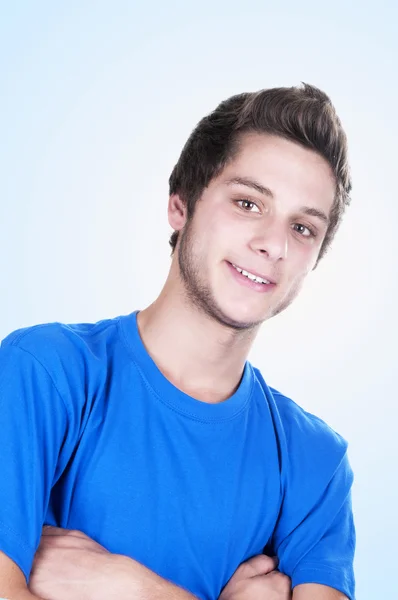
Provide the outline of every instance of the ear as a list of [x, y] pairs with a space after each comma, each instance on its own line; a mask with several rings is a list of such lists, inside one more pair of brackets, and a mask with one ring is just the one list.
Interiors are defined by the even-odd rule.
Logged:
[[170, 226], [176, 231], [180, 231], [185, 226], [187, 219], [187, 209], [186, 205], [178, 194], [174, 194], [170, 196], [168, 206], [168, 218]]

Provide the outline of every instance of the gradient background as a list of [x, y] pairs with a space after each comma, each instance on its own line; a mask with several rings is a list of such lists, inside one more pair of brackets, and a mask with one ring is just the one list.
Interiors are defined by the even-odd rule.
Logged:
[[350, 459], [356, 474], [354, 497], [358, 541], [356, 567], [358, 600], [392, 598], [396, 591], [396, 538], [398, 531], [396, 396], [398, 286], [397, 281], [397, 113], [398, 5], [394, 2], [285, 2], [278, 5], [270, 2], [148, 2], [24, 2], [15, 0], [0, 6], [0, 283], [0, 338], [17, 327], [55, 320], [69, 322], [94, 321], [144, 308], [159, 292], [169, 267], [167, 207], [167, 178], [190, 131], [199, 119], [221, 100], [235, 93], [305, 81], [323, 88], [333, 99], [349, 137], [354, 186], [351, 204], [330, 254], [322, 261], [293, 307], [264, 326], [250, 356], [269, 382], [310, 411], [318, 414], [350, 441]]

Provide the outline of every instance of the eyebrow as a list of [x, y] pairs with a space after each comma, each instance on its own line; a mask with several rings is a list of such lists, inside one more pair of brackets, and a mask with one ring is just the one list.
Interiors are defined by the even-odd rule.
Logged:
[[317, 217], [318, 218], [326, 224], [329, 224], [329, 217], [322, 211], [318, 209], [310, 207], [303, 206], [299, 211], [309, 216]]
[[274, 198], [273, 194], [270, 189], [260, 184], [256, 181], [250, 178], [243, 177], [234, 177], [234, 178], [227, 180], [225, 184], [230, 185], [236, 184], [245, 186], [253, 189], [262, 194], [271, 198]]
[[[266, 187], [251, 178], [243, 177], [235, 177], [226, 181], [226, 185], [232, 185], [236, 184], [245, 186], [255, 190], [261, 194], [271, 198], [275, 198], [272, 192], [268, 187]], [[324, 211], [311, 207], [304, 206], [300, 208], [300, 212], [309, 216], [315, 217], [319, 219], [326, 224], [329, 224], [329, 218]]]

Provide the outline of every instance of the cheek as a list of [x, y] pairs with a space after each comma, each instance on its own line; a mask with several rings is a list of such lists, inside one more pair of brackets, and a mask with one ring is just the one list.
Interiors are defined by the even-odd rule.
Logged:
[[219, 218], [214, 218], [203, 224], [203, 240], [205, 243], [207, 252], [217, 253], [218, 252], [230, 254], [238, 241], [242, 236], [242, 234], [233, 222], [229, 222], [221, 214]]
[[306, 260], [307, 261], [302, 260], [290, 265], [289, 272], [286, 278], [286, 291], [289, 295], [291, 293], [295, 295], [300, 291], [308, 275], [312, 269], [312, 261]]
[[241, 246], [249, 243], [253, 235], [253, 227], [248, 224], [245, 224], [238, 220], [230, 217], [229, 218], [224, 215], [220, 216], [218, 221], [215, 225], [216, 234], [221, 243], [227, 244], [230, 251], [232, 243], [232, 248], [236, 247], [238, 243]]
[[299, 279], [304, 279], [313, 269], [314, 265], [315, 266], [319, 251], [318, 245], [307, 245], [303, 244], [298, 248], [294, 248], [294, 252], [295, 256], [291, 263], [293, 267], [291, 270], [294, 277], [294, 279], [296, 275]]

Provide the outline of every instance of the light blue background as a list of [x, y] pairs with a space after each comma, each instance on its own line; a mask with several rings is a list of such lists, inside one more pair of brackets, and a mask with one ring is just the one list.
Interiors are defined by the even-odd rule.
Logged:
[[397, 419], [396, 396], [398, 273], [397, 209], [397, 4], [393, 2], [254, 2], [99, 2], [15, 2], [0, 4], [0, 337], [18, 327], [44, 321], [92, 321], [145, 307], [159, 291], [168, 269], [167, 178], [190, 131], [199, 119], [232, 93], [306, 81], [322, 88], [332, 97], [349, 136], [354, 187], [351, 205], [331, 252], [311, 276], [301, 296], [289, 310], [264, 326], [250, 357], [270, 383], [331, 424], [350, 441], [350, 456], [356, 475], [354, 497], [358, 539], [356, 566], [359, 600], [391, 598], [396, 594], [397, 478]]

